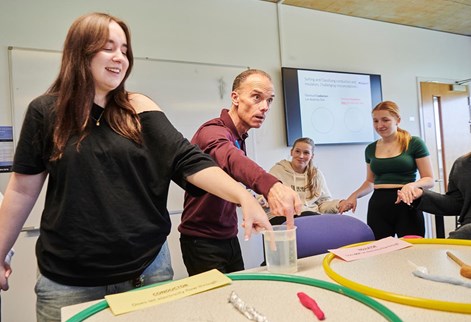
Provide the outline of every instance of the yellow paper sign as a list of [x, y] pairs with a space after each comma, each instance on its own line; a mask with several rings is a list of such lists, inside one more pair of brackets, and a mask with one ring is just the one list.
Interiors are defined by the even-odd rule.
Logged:
[[104, 296], [113, 314], [117, 315], [149, 307], [163, 303], [175, 300], [229, 284], [231, 283], [231, 279], [226, 276], [215, 269], [186, 278], [172, 282], [166, 284], [134, 291]]

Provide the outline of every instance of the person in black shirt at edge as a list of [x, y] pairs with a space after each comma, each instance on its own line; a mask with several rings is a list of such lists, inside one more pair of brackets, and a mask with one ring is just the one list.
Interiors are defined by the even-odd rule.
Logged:
[[459, 225], [456, 230], [449, 233], [449, 238], [454, 239], [466, 239], [471, 240], [471, 151], [455, 160], [449, 175], [448, 188], [446, 194], [442, 194], [432, 191], [419, 188], [415, 188], [413, 192], [413, 200], [404, 195], [401, 191], [398, 191], [398, 202], [404, 202], [414, 208], [437, 215], [448, 216], [459, 216], [458, 221]]

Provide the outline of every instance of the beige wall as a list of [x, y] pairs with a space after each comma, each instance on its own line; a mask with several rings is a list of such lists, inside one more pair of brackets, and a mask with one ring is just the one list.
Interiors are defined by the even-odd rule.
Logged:
[[[268, 170], [277, 160], [290, 156], [285, 140], [280, 70], [282, 66], [382, 74], [383, 98], [397, 101], [402, 109], [404, 127], [415, 135], [420, 135], [417, 83], [417, 77], [454, 80], [469, 78], [471, 74], [471, 38], [443, 33], [286, 6], [281, 6], [278, 12], [276, 4], [252, 0], [157, 0], [153, 1], [137, 0], [94, 1], [46, 0], [38, 1], [14, 0], [0, 0], [0, 125], [11, 125], [10, 91], [7, 46], [60, 50], [68, 27], [77, 16], [92, 11], [105, 11], [120, 17], [130, 24], [136, 56], [199, 62], [248, 66], [265, 70], [273, 76], [277, 93], [276, 101], [263, 127], [250, 133], [255, 147], [249, 154]], [[345, 197], [364, 180], [363, 145], [318, 146], [315, 153], [316, 162], [324, 173], [334, 196]], [[9, 293], [3, 293], [4, 317], [8, 322], [6, 307], [26, 308], [9, 314], [17, 320], [32, 320], [31, 315], [33, 311], [31, 281], [25, 281], [26, 285], [13, 286]], [[15, 254], [16, 280], [26, 279], [20, 270], [23, 265], [34, 266], [33, 244], [27, 236], [20, 236], [18, 248], [25, 251]], [[257, 266], [260, 260], [260, 240], [243, 244], [247, 267]], [[367, 197], [360, 201], [357, 216], [365, 219]], [[4, 191], [9, 174], [0, 174], [0, 191]], [[178, 247], [172, 249], [172, 256], [179, 259]], [[179, 236], [173, 232], [171, 237], [174, 241]], [[164, 111], [172, 106], [163, 106]], [[20, 286], [27, 289], [20, 292]], [[180, 273], [183, 267], [177, 266]]]

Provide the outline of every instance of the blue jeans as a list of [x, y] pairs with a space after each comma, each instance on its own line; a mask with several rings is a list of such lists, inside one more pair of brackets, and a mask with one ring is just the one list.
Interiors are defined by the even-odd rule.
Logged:
[[[38, 322], [42, 322], [61, 321], [61, 308], [67, 306], [94, 300], [103, 299], [105, 295], [114, 294], [128, 291], [136, 288], [135, 284], [135, 280], [131, 280], [115, 284], [95, 287], [86, 287], [62, 285], [51, 280], [39, 274], [35, 289], [37, 297], [36, 310]], [[145, 270], [141, 275], [142, 286], [173, 279], [173, 270], [171, 266], [171, 261], [170, 254], [167, 242], [165, 242], [156, 258]]]

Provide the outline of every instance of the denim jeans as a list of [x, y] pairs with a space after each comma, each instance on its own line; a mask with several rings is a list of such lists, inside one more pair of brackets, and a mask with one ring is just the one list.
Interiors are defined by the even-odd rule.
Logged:
[[[103, 299], [105, 295], [114, 294], [128, 291], [136, 288], [135, 280], [131, 280], [115, 284], [95, 287], [86, 287], [62, 285], [51, 280], [39, 274], [35, 289], [37, 297], [36, 310], [38, 322], [42, 322], [61, 321], [61, 308], [67, 306], [94, 300]], [[156, 258], [145, 270], [140, 277], [142, 282], [141, 286], [148, 285], [163, 281], [170, 280], [173, 278], [173, 270], [171, 266], [171, 261], [170, 254], [167, 242], [165, 242]]]

